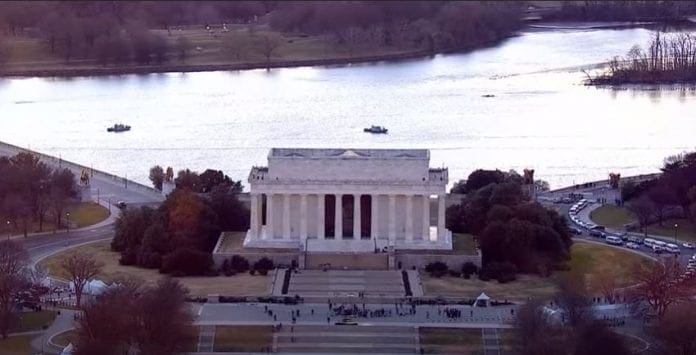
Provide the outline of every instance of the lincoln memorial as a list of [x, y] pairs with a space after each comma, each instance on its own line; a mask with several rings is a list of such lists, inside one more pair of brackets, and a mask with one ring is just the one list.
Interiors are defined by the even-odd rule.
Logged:
[[445, 198], [448, 175], [447, 168], [429, 168], [430, 152], [424, 149], [316, 149], [272, 148], [268, 154], [268, 167], [253, 167], [249, 175], [250, 193], [250, 225], [243, 242], [244, 247], [291, 249], [307, 252], [365, 252], [405, 250], [452, 250], [452, 235], [445, 227]]

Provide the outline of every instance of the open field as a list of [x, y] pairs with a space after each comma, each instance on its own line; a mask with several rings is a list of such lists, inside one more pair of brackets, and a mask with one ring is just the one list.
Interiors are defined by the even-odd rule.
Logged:
[[272, 348], [273, 338], [273, 331], [271, 326], [217, 326], [214, 342], [214, 351], [219, 352], [264, 352]]
[[[70, 213], [70, 218], [71, 226], [75, 228], [89, 226], [105, 220], [109, 216], [108, 209], [93, 202], [83, 202], [71, 205], [67, 208], [66, 212]], [[40, 230], [38, 221], [32, 221], [28, 227], [28, 233], [45, 232], [52, 231], [56, 229], [55, 217], [48, 214], [44, 220], [42, 228]], [[24, 232], [20, 223], [15, 229], [13, 224], [11, 224], [12, 228], [9, 232], [15, 236]], [[6, 222], [3, 222], [2, 228], [0, 228], [0, 235], [4, 236], [8, 232], [6, 228]], [[0, 221], [7, 221], [6, 217], [0, 215]], [[61, 228], [64, 228], [65, 218], [63, 220]]]
[[[48, 269], [50, 274], [60, 278], [67, 279], [67, 274], [60, 265], [63, 259], [71, 252], [77, 250], [93, 255], [98, 260], [104, 263], [104, 267], [98, 278], [108, 283], [113, 281], [125, 279], [132, 280], [139, 280], [147, 284], [153, 284], [167, 275], [159, 274], [157, 270], [120, 265], [118, 261], [120, 254], [110, 250], [110, 241], [103, 241], [86, 245], [53, 255], [41, 261], [40, 264]], [[212, 294], [219, 294], [229, 296], [240, 296], [269, 295], [270, 276], [240, 274], [229, 277], [220, 276], [216, 277], [188, 277], [176, 278], [182, 285], [188, 288], [192, 296], [206, 296]]]
[[[224, 32], [220, 25], [214, 27], [210, 33], [201, 25], [181, 29], [163, 30], [150, 30], [150, 32], [163, 36], [169, 44], [168, 61], [160, 65], [155, 64], [145, 65], [132, 63], [103, 65], [98, 63], [93, 54], [88, 58], [75, 58], [66, 63], [64, 59], [58, 52], [52, 54], [48, 43], [40, 38], [27, 36], [5, 36], [6, 45], [9, 49], [10, 55], [3, 69], [5, 72], [44, 75], [53, 70], [58, 75], [69, 75], [72, 70], [92, 71], [96, 72], [109, 69], [113, 72], [147, 72], [163, 68], [171, 71], [213, 70], [215, 66], [222, 66], [217, 70], [224, 70], [224, 66], [229, 66], [228, 70], [266, 67], [269, 61], [276, 64], [291, 63], [298, 65], [303, 61], [314, 61], [333, 60], [346, 63], [358, 58], [370, 58], [374, 60], [396, 58], [402, 55], [422, 53], [420, 49], [385, 46], [370, 46], [360, 43], [339, 45], [332, 36], [326, 35], [284, 34], [272, 30], [265, 25], [229, 25], [230, 30]], [[185, 58], [180, 60], [177, 45], [180, 37], [188, 44]], [[268, 60], [264, 47], [273, 42], [273, 49]]]
[[634, 214], [626, 208], [612, 205], [603, 205], [590, 213], [590, 219], [595, 223], [609, 228], [622, 229], [624, 225], [636, 222], [637, 220]]
[[[556, 272], [552, 277], [544, 278], [533, 275], [518, 275], [516, 281], [502, 284], [496, 281], [483, 282], [474, 276], [470, 279], [451, 277], [433, 278], [424, 273], [421, 274], [425, 293], [431, 296], [467, 297], [474, 298], [484, 292], [494, 299], [501, 300], [525, 300], [529, 298], [548, 298], [558, 290], [558, 278], [566, 272]], [[590, 280], [594, 274], [608, 270], [613, 270], [620, 287], [630, 285], [630, 269], [636, 262], [650, 262], [649, 260], [634, 253], [619, 249], [590, 243], [575, 242], [571, 250], [570, 272], [582, 275], [585, 279], [591, 292], [597, 292], [592, 287]]]
[[84, 227], [98, 223], [108, 218], [109, 214], [108, 209], [94, 202], [85, 202], [72, 206], [67, 210], [70, 214], [70, 222], [76, 227]]
[[663, 221], [663, 225], [661, 226], [655, 223], [648, 226], [648, 234], [659, 235], [669, 239], [675, 237], [675, 224], [677, 225], [676, 230], [676, 236], [678, 240], [696, 242], [696, 225], [687, 219], [681, 218], [679, 219], [667, 219]]
[[19, 314], [19, 320], [17, 324], [9, 331], [15, 333], [33, 331], [42, 330], [44, 326], [50, 326], [56, 318], [56, 312], [49, 310], [44, 310], [36, 312], [24, 312]]
[[59, 334], [52, 339], [52, 342], [57, 345], [63, 347], [67, 346], [68, 344], [72, 343], [74, 344], [77, 338], [77, 331], [74, 329], [72, 329]]
[[0, 339], [0, 354], [7, 355], [23, 355], [32, 354], [33, 350], [30, 343], [34, 336], [17, 336], [15, 337], [10, 337], [6, 339]]
[[422, 327], [417, 330], [419, 330], [420, 344], [425, 354], [465, 354], [478, 353], [483, 351], [483, 346], [481, 329], [475, 328], [471, 329], [457, 328], [426, 328]]

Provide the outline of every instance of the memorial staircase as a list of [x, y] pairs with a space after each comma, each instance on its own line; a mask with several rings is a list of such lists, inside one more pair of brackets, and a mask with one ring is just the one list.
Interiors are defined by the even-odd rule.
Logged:
[[401, 271], [386, 271], [336, 270], [303, 270], [292, 274], [288, 289], [288, 295], [300, 295], [304, 297], [357, 297], [361, 294], [366, 297], [392, 297], [399, 298], [405, 296], [405, 290]]
[[310, 326], [285, 326], [278, 332], [274, 333], [274, 350], [280, 353], [293, 353], [306, 354], [310, 353], [337, 354], [354, 354], [358, 353], [381, 354], [411, 354], [418, 353], [418, 331], [415, 327], [381, 326], [333, 325]]

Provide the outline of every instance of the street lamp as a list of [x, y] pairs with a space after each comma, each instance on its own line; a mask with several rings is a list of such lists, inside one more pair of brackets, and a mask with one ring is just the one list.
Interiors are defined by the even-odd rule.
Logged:
[[70, 231], [69, 227], [70, 229], [70, 213], [68, 212], [66, 213], [67, 225], [67, 233], [68, 235]]
[[6, 222], [8, 231], [7, 238], [8, 241], [11, 235], [10, 221], [8, 219]]
[[675, 223], [674, 226], [674, 239], [676, 245], [677, 242], [677, 232], [678, 224]]

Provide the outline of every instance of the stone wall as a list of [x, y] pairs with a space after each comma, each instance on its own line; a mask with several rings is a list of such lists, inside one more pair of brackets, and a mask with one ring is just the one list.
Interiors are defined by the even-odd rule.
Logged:
[[273, 261], [276, 265], [287, 266], [291, 266], [294, 259], [298, 266], [299, 264], [301, 256], [301, 252], [280, 252], [276, 253], [272, 252], [255, 252], [228, 253], [213, 253], [213, 260], [216, 267], [220, 267], [226, 258], [230, 258], [234, 255], [238, 255], [247, 259], [251, 265], [263, 257], [267, 257]]
[[396, 267], [400, 265], [402, 269], [411, 269], [415, 266], [416, 269], [424, 269], [428, 263], [439, 261], [446, 263], [451, 270], [461, 270], [462, 265], [466, 262], [470, 261], [479, 267], [481, 266], [481, 255], [448, 255], [440, 254], [408, 253], [399, 253], [395, 255]]

